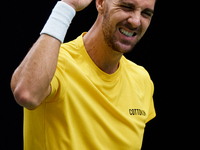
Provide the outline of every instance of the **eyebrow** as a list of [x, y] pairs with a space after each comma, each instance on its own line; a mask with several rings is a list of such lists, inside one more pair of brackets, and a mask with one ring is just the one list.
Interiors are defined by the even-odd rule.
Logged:
[[[133, 3], [122, 1], [120, 1], [121, 6], [122, 5], [125, 5], [131, 7], [131, 8], [135, 8], [135, 5]], [[147, 8], [143, 10], [146, 11], [147, 11], [153, 14], [154, 14], [154, 10], [150, 9], [151, 8]]]
[[122, 1], [118, 2], [122, 5], [124, 5], [128, 6], [132, 8], [135, 8], [135, 5], [132, 3]]

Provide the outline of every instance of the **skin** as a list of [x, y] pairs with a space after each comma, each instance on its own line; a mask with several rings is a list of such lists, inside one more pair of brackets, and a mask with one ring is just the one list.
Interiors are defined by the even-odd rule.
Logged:
[[[124, 53], [131, 51], [136, 44], [142, 37], [146, 31], [150, 23], [151, 18], [153, 14], [152, 15], [152, 11], [150, 12], [146, 10], [144, 11], [139, 8], [144, 5], [144, 7], [150, 7], [153, 11], [154, 1], [154, 0], [150, 1], [148, 0], [148, 2], [153, 2], [145, 5], [145, 1], [141, 1], [141, 6], [136, 6], [138, 5], [136, 0], [135, 1], [121, 0], [114, 0], [116, 1], [111, 1], [107, 4], [102, 27], [104, 32], [105, 41], [110, 41], [108, 42], [109, 44], [107, 45], [113, 45], [112, 48], [113, 49], [119, 52]], [[137, 36], [133, 38], [121, 37], [121, 35], [117, 33], [120, 28], [122, 28], [127, 31], [136, 33], [138, 35]], [[107, 32], [111, 33], [106, 36]]]
[[[103, 15], [98, 15], [97, 19], [95, 23], [88, 33], [84, 37], [84, 44], [88, 53], [97, 66], [105, 72], [109, 74], [113, 73], [117, 70], [120, 58], [123, 54], [130, 52], [142, 37], [146, 31], [150, 24], [153, 13], [155, 2], [155, 0], [108, 0], [110, 1], [99, 0], [96, 3], [97, 10]], [[132, 37], [128, 37], [122, 34], [118, 29], [122, 28], [127, 31], [138, 34]]]
[[[109, 74], [114, 73], [118, 68], [120, 59], [123, 54], [131, 51], [137, 43], [142, 37], [150, 24], [151, 19], [153, 15], [155, 0], [96, 0], [96, 7], [99, 14], [96, 21], [87, 34], [83, 37], [84, 44], [87, 51], [91, 58], [97, 66], [105, 72]], [[50, 83], [54, 75], [56, 69], [59, 51], [61, 45], [60, 41], [46, 34], [42, 34], [35, 43], [30, 50], [22, 62], [18, 67], [13, 74], [11, 81], [11, 88], [15, 98], [18, 104], [29, 109], [34, 109], [38, 107], [51, 92], [51, 88]], [[92, 0], [61, 0], [73, 7], [76, 11], [80, 11], [86, 7], [90, 4]], [[122, 29], [131, 33], [135, 33], [135, 36], [129, 37], [126, 36], [119, 31]]]

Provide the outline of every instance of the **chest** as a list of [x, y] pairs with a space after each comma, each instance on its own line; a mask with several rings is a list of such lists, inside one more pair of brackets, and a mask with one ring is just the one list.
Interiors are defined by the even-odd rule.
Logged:
[[[133, 149], [130, 147], [140, 147], [142, 143], [143, 136], [145, 125], [145, 121], [147, 117], [147, 111], [142, 101], [143, 97], [144, 98], [138, 90], [136, 83], [123, 80], [119, 79], [114, 82], [106, 82], [98, 81], [94, 82], [89, 78], [85, 79], [79, 80], [81, 82], [71, 83], [68, 91], [65, 96], [66, 96], [67, 116], [66, 118], [70, 118], [70, 124], [75, 128], [77, 133], [84, 133], [78, 136], [84, 135], [82, 138], [86, 138], [93, 140], [92, 137], [96, 140], [101, 143], [100, 145], [107, 143], [106, 147], [107, 146], [111, 148], [111, 149], [116, 146], [119, 147], [128, 147], [125, 149]], [[138, 144], [132, 144], [133, 141]]]

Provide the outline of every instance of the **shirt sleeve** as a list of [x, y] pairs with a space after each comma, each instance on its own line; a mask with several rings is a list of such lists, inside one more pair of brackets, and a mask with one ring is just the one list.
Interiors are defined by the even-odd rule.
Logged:
[[154, 91], [154, 85], [152, 81], [151, 80], [150, 78], [151, 86], [151, 95], [149, 105], [149, 113], [147, 114], [149, 114], [147, 118], [146, 123], [150, 121], [151, 120], [156, 117], [156, 111], [155, 110], [153, 97]]
[[156, 117], [156, 114], [154, 104], [153, 97], [151, 100], [149, 113], [148, 117], [146, 121], [146, 123], [150, 121], [151, 120]]
[[53, 101], [51, 100], [55, 99], [55, 97], [58, 91], [59, 87], [59, 83], [57, 78], [55, 74], [50, 84], [51, 88], [51, 92], [49, 96], [45, 99], [47, 101], [45, 102]]
[[48, 102], [52, 102], [57, 101], [65, 94], [67, 87], [67, 80], [66, 63], [67, 59], [64, 52], [63, 53], [63, 49], [61, 47], [58, 59], [57, 66], [54, 76], [50, 84], [51, 88], [51, 92], [49, 96], [45, 99], [47, 103]]

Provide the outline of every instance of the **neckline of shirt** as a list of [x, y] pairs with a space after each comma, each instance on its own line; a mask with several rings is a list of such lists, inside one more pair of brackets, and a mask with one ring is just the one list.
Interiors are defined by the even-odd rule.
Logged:
[[[122, 69], [122, 64], [123, 66], [122, 59], [122, 58], [120, 60], [118, 69], [112, 74], [108, 74], [99, 68], [93, 61], [87, 52], [84, 45], [83, 40], [83, 36], [88, 32], [83, 32], [85, 33], [82, 33], [80, 37], [79, 37], [77, 41], [83, 49], [82, 50], [82, 55], [86, 56], [83, 58], [87, 59], [88, 62], [90, 62], [89, 65], [91, 68], [92, 69], [97, 73], [100, 78], [106, 81], [113, 81], [119, 77], [120, 77]], [[123, 57], [125, 56], [121, 56]]]

